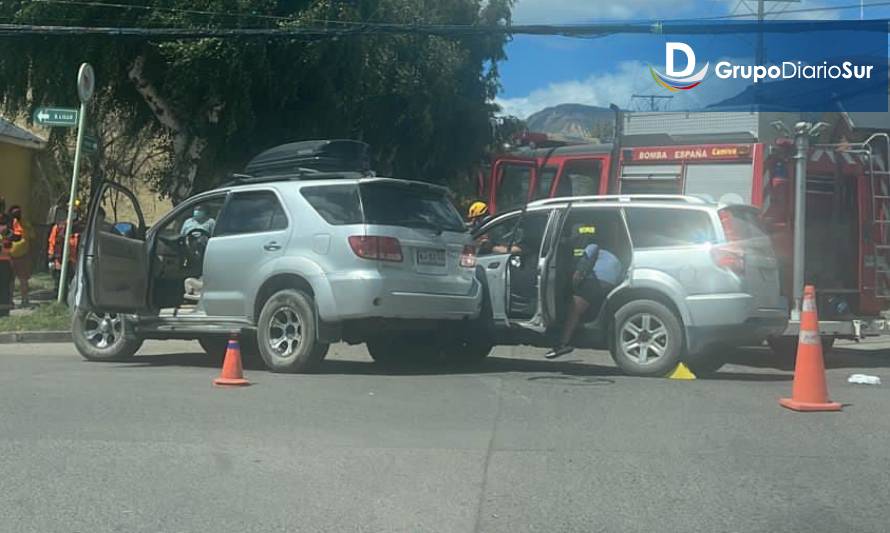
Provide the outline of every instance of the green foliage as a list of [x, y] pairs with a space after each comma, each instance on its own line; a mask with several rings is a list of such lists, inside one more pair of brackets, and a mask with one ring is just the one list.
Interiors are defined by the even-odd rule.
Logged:
[[71, 317], [69, 310], [65, 305], [54, 302], [39, 305], [31, 313], [17, 314], [0, 318], [0, 332], [45, 331], [66, 331], [70, 329]]
[[[445, 38], [434, 36], [375, 34], [310, 40], [281, 38], [239, 38], [162, 41], [108, 36], [8, 37], [0, 39], [0, 98], [7, 113], [30, 113], [37, 105], [75, 106], [77, 99], [73, 77], [80, 62], [87, 61], [95, 66], [101, 103], [93, 114], [112, 114], [123, 130], [157, 138], [170, 155], [152, 176], [158, 189], [177, 200], [194, 191], [212, 187], [262, 149], [288, 141], [313, 138], [357, 138], [372, 145], [379, 173], [444, 182], [470, 173], [482, 157], [491, 136], [492, 99], [498, 88], [497, 61], [504, 58], [502, 35]], [[499, 25], [509, 22], [512, 0], [279, 0], [145, 0], [138, 3], [154, 9], [120, 9], [35, 2], [0, 2], [0, 18], [21, 23], [133, 27], [286, 28], [320, 24], [324, 21]], [[58, 143], [71, 132], [56, 129], [50, 141]], [[133, 81], [136, 64], [141, 66], [141, 82]], [[194, 10], [227, 14], [203, 16]]]

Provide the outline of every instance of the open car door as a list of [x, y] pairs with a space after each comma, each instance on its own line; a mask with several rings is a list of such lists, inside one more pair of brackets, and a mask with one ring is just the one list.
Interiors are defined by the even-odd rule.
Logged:
[[83, 249], [83, 257], [79, 258], [78, 305], [101, 311], [135, 313], [149, 311], [148, 292], [149, 265], [145, 237], [145, 223], [139, 204], [132, 192], [114, 182], [101, 182], [91, 200], [85, 234], [86, 240]]

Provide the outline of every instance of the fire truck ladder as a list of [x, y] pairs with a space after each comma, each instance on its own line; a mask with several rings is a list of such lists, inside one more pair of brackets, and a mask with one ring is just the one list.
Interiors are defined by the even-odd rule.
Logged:
[[[876, 298], [890, 299], [890, 136], [886, 133], [875, 133], [863, 142], [843, 145], [832, 145], [850, 163], [859, 162], [862, 166], [869, 184], [869, 193], [871, 197], [871, 240], [874, 246], [873, 265], [865, 264], [873, 267], [874, 277], [871, 287], [874, 289]], [[850, 160], [857, 157], [858, 161]]]

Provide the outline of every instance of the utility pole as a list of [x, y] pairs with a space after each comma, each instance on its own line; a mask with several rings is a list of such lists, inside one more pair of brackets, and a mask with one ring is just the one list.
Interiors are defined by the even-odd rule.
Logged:
[[794, 127], [795, 158], [794, 195], [793, 259], [793, 283], [792, 292], [793, 298], [792, 319], [799, 319], [800, 315], [805, 278], [806, 200], [807, 167], [811, 137], [815, 139], [829, 125], [823, 122], [814, 124], [807, 122], [798, 122]]
[[666, 95], [644, 94], [632, 94], [632, 100], [642, 99], [644, 100], [648, 100], [649, 104], [648, 111], [659, 111], [665, 109], [660, 109], [656, 102], [660, 100], [664, 100], [667, 106], [668, 101], [672, 99], [674, 95]]
[[765, 15], [765, 0], [757, 0], [757, 11], [756, 15], [758, 24], [757, 35], [757, 41], [755, 59], [755, 65], [764, 65], [765, 54], [764, 49], [764, 37], [762, 25]]

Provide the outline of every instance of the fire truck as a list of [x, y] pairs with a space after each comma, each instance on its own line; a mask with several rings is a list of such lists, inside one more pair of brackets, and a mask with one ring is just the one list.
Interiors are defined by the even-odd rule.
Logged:
[[[526, 132], [519, 141], [519, 148], [495, 157], [489, 175], [480, 181], [480, 195], [487, 199], [493, 213], [516, 209], [531, 201], [548, 197], [641, 194], [693, 195], [717, 202], [752, 204], [760, 208], [763, 226], [770, 236], [782, 268], [783, 294], [792, 302], [793, 249], [796, 153], [793, 139], [780, 133], [777, 122], [794, 124], [795, 117], [761, 113], [616, 113], [616, 143], [592, 144]], [[821, 334], [828, 345], [836, 338], [859, 339], [868, 336], [890, 333], [890, 322], [883, 316], [890, 307], [890, 142], [890, 121], [884, 113], [866, 128], [858, 127], [849, 115], [836, 114], [827, 135], [832, 144], [812, 144], [807, 152], [804, 279], [817, 287]], [[785, 337], [770, 343], [777, 350], [792, 348], [798, 328], [797, 316], [792, 311]]]

